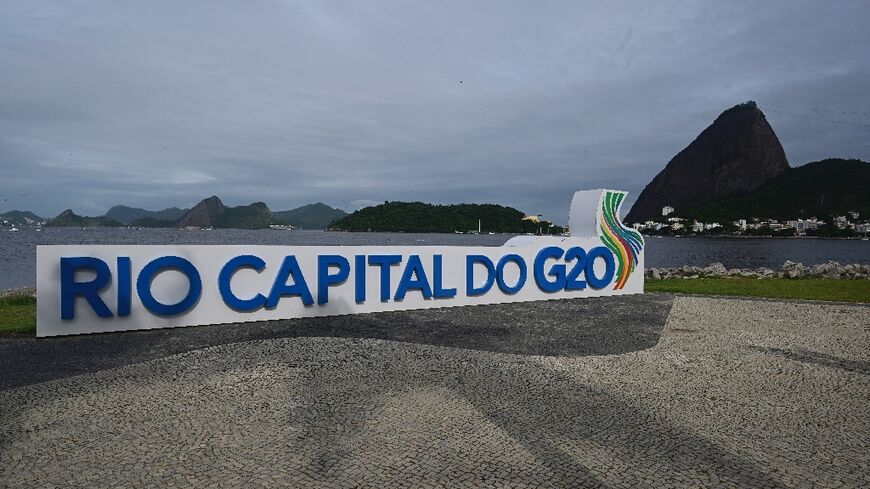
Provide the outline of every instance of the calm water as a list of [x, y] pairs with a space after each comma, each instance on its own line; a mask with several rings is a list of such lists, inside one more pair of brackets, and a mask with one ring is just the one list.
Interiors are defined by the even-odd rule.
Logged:
[[[505, 235], [473, 235], [394, 233], [343, 233], [315, 231], [257, 230], [234, 230], [192, 231], [169, 229], [107, 229], [47, 228], [40, 232], [26, 228], [18, 232], [0, 231], [0, 289], [35, 285], [35, 245], [40, 244], [242, 244], [265, 245], [456, 245], [499, 246], [511, 236]], [[646, 239], [646, 267], [670, 267], [684, 265], [706, 265], [718, 261], [730, 268], [780, 267], [785, 260], [798, 261], [808, 265], [834, 260], [844, 264], [849, 263], [870, 264], [870, 241], [850, 240], [788, 239], [707, 238], [664, 238]]]

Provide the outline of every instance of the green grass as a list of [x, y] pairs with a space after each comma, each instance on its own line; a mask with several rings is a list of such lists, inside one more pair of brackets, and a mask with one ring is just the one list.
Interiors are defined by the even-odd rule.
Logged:
[[11, 333], [35, 334], [36, 330], [36, 298], [26, 295], [11, 295], [13, 296], [0, 297], [0, 334]]
[[788, 299], [800, 299], [851, 302], [870, 302], [870, 280], [806, 279], [765, 279], [743, 278], [703, 278], [693, 279], [670, 278], [658, 280], [645, 280], [645, 292], [662, 292], [694, 294], [743, 296]]
[[[660, 292], [694, 294], [762, 297], [767, 298], [798, 299], [870, 303], [870, 280], [798, 279], [711, 278], [686, 279], [673, 278], [658, 280], [645, 280], [645, 292]], [[0, 334], [36, 334], [36, 298], [24, 295], [0, 297]]]

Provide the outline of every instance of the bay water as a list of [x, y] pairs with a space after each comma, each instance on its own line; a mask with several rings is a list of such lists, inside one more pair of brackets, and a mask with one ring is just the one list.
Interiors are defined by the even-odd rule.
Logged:
[[[169, 229], [91, 228], [45, 228], [39, 231], [35, 228], [24, 228], [16, 232], [0, 230], [0, 289], [35, 286], [36, 246], [40, 244], [73, 245], [89, 244], [142, 245], [193, 244], [219, 245], [224, 244], [330, 246], [336, 245], [439, 246], [500, 246], [513, 235], [503, 234], [444, 234], [396, 233], [360, 233], [288, 230], [191, 230]], [[719, 261], [729, 268], [750, 268], [765, 267], [777, 269], [787, 260], [800, 262], [807, 266], [832, 260], [845, 264], [851, 263], [870, 264], [870, 241], [829, 239], [681, 237], [646, 237], [646, 267], [674, 267], [684, 265], [705, 266]]]

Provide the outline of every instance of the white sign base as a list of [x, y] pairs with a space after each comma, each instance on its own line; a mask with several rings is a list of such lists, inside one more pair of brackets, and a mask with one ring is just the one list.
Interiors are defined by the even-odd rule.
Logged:
[[[603, 191], [578, 192], [581, 201], [599, 201], [584, 231], [597, 224], [599, 236], [540, 237], [520, 236], [500, 247], [408, 246], [393, 247], [381, 246], [117, 246], [111, 245], [39, 246], [37, 252], [37, 336], [49, 336], [362, 313], [643, 293], [643, 242], [641, 236], [614, 219], [625, 192]], [[577, 210], [572, 207], [572, 226]]]

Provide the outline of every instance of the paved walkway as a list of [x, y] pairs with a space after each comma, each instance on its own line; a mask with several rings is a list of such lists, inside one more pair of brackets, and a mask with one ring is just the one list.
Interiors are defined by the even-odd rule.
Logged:
[[[670, 311], [662, 330], [652, 325], [627, 331], [644, 342], [611, 338], [604, 327], [588, 334], [588, 317], [563, 314], [572, 307], [593, 308], [586, 300], [524, 304], [529, 312], [494, 306], [449, 310], [440, 325], [462, 337], [450, 324], [467, 326], [466, 336], [477, 337], [472, 323], [454, 317], [477, 317], [486, 330], [501, 322], [514, 341], [468, 340], [470, 348], [434, 343], [436, 336], [395, 341], [355, 335], [280, 337], [191, 349], [142, 363], [115, 367], [41, 383], [21, 382], [0, 392], [0, 484], [15, 487], [167, 486], [334, 487], [721, 487], [869, 487], [870, 477], [870, 307], [815, 303], [678, 297], [671, 307], [669, 296], [643, 296]], [[548, 314], [581, 334], [564, 334], [562, 344], [584, 336], [570, 348], [545, 341]], [[602, 344], [621, 345], [598, 354], [582, 345], [597, 338]], [[432, 317], [411, 315], [409, 323], [422, 333]], [[525, 342], [518, 331], [539, 317]], [[6, 342], [7, 353], [21, 351], [23, 343]]]
[[297, 337], [371, 338], [504, 353], [571, 356], [616, 354], [648, 348], [655, 345], [664, 326], [674, 297], [663, 294], [644, 295], [508, 304], [315, 318], [281, 321], [46, 338], [20, 337], [0, 337], [0, 390], [138, 363], [207, 347], [255, 340]]

